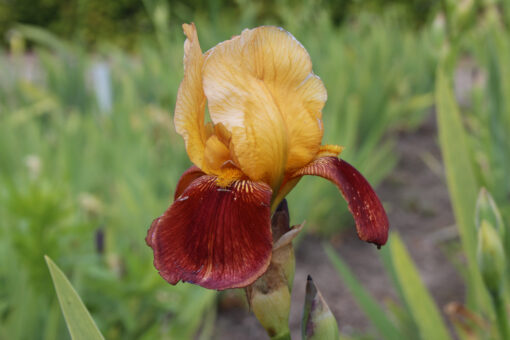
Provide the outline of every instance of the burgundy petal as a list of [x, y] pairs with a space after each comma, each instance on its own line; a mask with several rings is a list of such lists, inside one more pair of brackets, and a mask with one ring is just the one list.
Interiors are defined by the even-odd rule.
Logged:
[[265, 272], [270, 262], [272, 246], [272, 239], [270, 221], [270, 202], [272, 191], [266, 184], [242, 180], [235, 181], [227, 188], [217, 187], [215, 176], [206, 175], [194, 180], [165, 213], [151, 224], [146, 240], [154, 252], [154, 264], [161, 276], [171, 284], [175, 284], [180, 281], [194, 283], [207, 288], [220, 290], [248, 286]]
[[368, 182], [355, 168], [345, 161], [334, 157], [323, 157], [314, 161], [297, 171], [292, 177], [296, 177], [304, 175], [316, 175], [327, 179], [336, 184], [341, 191], [348, 204], [350, 210], [355, 220], [358, 234], [362, 240], [376, 244], [379, 247], [386, 243], [388, 236], [389, 222], [385, 211], [378, 197]]
[[201, 169], [194, 165], [193, 165], [182, 174], [177, 184], [176, 189], [174, 195], [174, 200], [176, 200], [193, 181], [198, 178], [206, 174], [201, 170]]

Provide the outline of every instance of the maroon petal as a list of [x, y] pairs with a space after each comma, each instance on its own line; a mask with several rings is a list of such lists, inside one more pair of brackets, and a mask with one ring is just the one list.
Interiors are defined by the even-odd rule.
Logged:
[[161, 276], [171, 284], [175, 284], [180, 281], [194, 283], [207, 288], [220, 290], [248, 286], [265, 272], [270, 262], [272, 246], [272, 239], [270, 221], [270, 202], [272, 191], [266, 184], [242, 180], [235, 181], [227, 188], [217, 187], [215, 176], [205, 175], [193, 181], [165, 213], [151, 224], [146, 240], [154, 252], [154, 264]]
[[192, 182], [196, 179], [206, 174], [201, 170], [201, 169], [194, 165], [193, 165], [184, 172], [181, 176], [177, 184], [176, 189], [174, 195], [174, 200], [176, 200]]
[[348, 203], [349, 208], [355, 220], [359, 237], [363, 240], [375, 244], [379, 247], [386, 243], [388, 236], [389, 222], [385, 211], [379, 199], [371, 186], [368, 182], [355, 168], [345, 161], [334, 157], [323, 157], [314, 161], [297, 171], [292, 177], [296, 177], [304, 175], [316, 175], [327, 179], [336, 184], [341, 191], [343, 196]]

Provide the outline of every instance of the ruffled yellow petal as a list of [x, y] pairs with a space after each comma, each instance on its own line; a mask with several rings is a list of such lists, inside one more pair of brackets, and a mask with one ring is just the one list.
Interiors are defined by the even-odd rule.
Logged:
[[287, 133], [286, 126], [276, 100], [264, 81], [264, 77], [253, 71], [253, 63], [261, 62], [260, 69], [273, 69], [273, 59], [257, 60], [256, 50], [268, 48], [256, 39], [257, 35], [252, 36], [255, 31], [246, 31], [240, 36], [218, 45], [210, 52], [204, 65], [203, 78], [204, 90], [208, 100], [209, 110], [212, 119], [215, 124], [221, 123], [232, 133], [231, 142], [236, 163], [245, 174], [254, 181], [263, 181], [276, 187], [283, 176], [287, 152]]
[[186, 149], [190, 159], [194, 164], [201, 168], [203, 167], [203, 161], [206, 137], [206, 133], [204, 123], [204, 118], [206, 99], [202, 86], [202, 67], [204, 62], [204, 58], [199, 43], [195, 25], [184, 24], [183, 29], [187, 38], [184, 44], [184, 77], [178, 91], [174, 118], [174, 122], [176, 130], [184, 139], [186, 145]]
[[216, 123], [221, 122], [232, 134], [233, 153], [240, 168], [253, 180], [263, 180], [275, 187], [283, 177], [283, 173], [302, 167], [313, 159], [318, 151], [322, 137], [321, 111], [327, 97], [325, 89], [320, 79], [313, 74], [309, 55], [303, 47], [291, 34], [277, 27], [260, 27], [250, 30], [244, 30], [241, 35], [219, 45], [209, 52], [204, 66], [203, 75], [204, 90], [207, 97], [212, 120]]
[[270, 91], [279, 108], [287, 127], [288, 139], [288, 153], [285, 171], [292, 171], [303, 166], [312, 160], [319, 148], [323, 135], [321, 110], [327, 98], [327, 93], [321, 80], [312, 73], [312, 63], [309, 55], [303, 46], [288, 32], [280, 28], [272, 27], [261, 27], [253, 30], [254, 42], [250, 45], [252, 57], [250, 68], [257, 77], [262, 79]]
[[322, 113], [321, 111], [327, 98], [327, 93], [321, 79], [310, 73], [307, 78], [292, 96], [281, 96], [284, 100], [282, 106], [286, 108], [286, 113], [285, 117], [289, 133], [289, 154], [286, 166], [286, 172], [291, 172], [302, 167], [314, 159], [316, 154], [319, 150], [320, 144], [323, 136]]

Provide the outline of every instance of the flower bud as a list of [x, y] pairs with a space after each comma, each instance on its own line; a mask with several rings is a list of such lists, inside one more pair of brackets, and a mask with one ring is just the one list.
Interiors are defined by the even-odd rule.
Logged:
[[311, 276], [308, 276], [307, 282], [304, 311], [302, 323], [302, 338], [306, 340], [319, 340], [326, 339], [330, 340], [339, 339], [339, 332], [337, 323], [335, 318], [324, 299], [312, 280]]
[[273, 339], [285, 338], [290, 332], [288, 324], [289, 320], [291, 297], [286, 281], [282, 279], [283, 276], [281, 272], [273, 267], [269, 269], [266, 273], [253, 284], [246, 288], [247, 297], [253, 312], [272, 340]]
[[279, 205], [272, 218], [273, 249], [272, 254], [271, 265], [280, 267], [283, 271], [290, 292], [292, 291], [295, 269], [295, 257], [292, 242], [302, 229], [304, 227], [304, 223], [296, 226], [290, 227], [290, 223], [287, 201], [284, 199]]
[[489, 192], [484, 188], [482, 188], [479, 193], [476, 206], [476, 213], [475, 218], [477, 228], [480, 228], [481, 224], [483, 220], [487, 221], [491, 226], [494, 226], [498, 233], [503, 237], [504, 235], [504, 227], [502, 218], [498, 208]]
[[493, 226], [486, 220], [482, 220], [478, 232], [478, 242], [477, 257], [478, 263], [483, 280], [487, 288], [492, 295], [497, 295], [501, 290], [501, 288], [505, 274], [505, 258], [504, 249], [499, 235]]
[[290, 309], [292, 284], [294, 276], [295, 266], [295, 260], [292, 242], [304, 225], [289, 227], [289, 216], [287, 204], [284, 199], [278, 207], [273, 216], [272, 221], [273, 247], [271, 262], [266, 272], [256, 281], [251, 285], [246, 288], [247, 298], [253, 312], [261, 324], [266, 330], [271, 339], [282, 339], [288, 337], [290, 333], [288, 325]]
[[274, 243], [272, 257], [271, 261], [271, 265], [280, 267], [282, 269], [289, 291], [292, 291], [295, 269], [295, 257], [292, 243], [293, 239], [297, 236], [304, 226], [304, 222], [302, 224], [294, 226], [285, 234], [277, 241]]

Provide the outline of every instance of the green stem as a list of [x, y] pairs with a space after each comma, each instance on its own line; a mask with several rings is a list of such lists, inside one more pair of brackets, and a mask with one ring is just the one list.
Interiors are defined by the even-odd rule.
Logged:
[[500, 334], [500, 339], [510, 339], [509, 335], [508, 324], [508, 316], [505, 303], [502, 294], [497, 293], [492, 295], [493, 301], [495, 308], [497, 320], [498, 329]]

